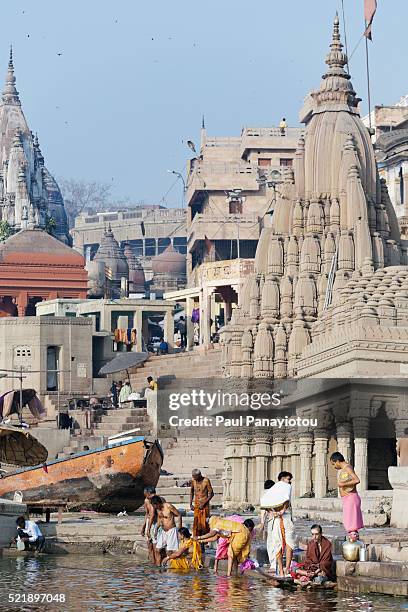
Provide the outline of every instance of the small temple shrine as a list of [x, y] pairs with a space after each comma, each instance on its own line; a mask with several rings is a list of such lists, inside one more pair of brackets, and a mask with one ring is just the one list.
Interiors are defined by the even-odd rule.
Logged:
[[88, 275], [86, 271], [84, 258], [76, 251], [41, 229], [25, 229], [11, 236], [0, 246], [0, 317], [11, 316], [35, 316], [35, 305], [40, 301], [62, 298], [86, 299]]

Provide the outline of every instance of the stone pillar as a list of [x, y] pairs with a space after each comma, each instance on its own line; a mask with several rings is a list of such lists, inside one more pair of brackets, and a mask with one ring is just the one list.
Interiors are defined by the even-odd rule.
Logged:
[[256, 474], [255, 479], [254, 495], [255, 495], [253, 502], [255, 505], [259, 503], [260, 496], [263, 490], [265, 480], [268, 478], [268, 464], [271, 453], [271, 434], [267, 431], [257, 432], [255, 433], [256, 439], [255, 437], [254, 455], [256, 464], [255, 465]]
[[305, 495], [306, 493], [311, 492], [313, 488], [312, 477], [312, 462], [313, 440], [313, 434], [308, 432], [306, 433], [300, 433], [299, 436], [300, 469], [300, 475], [299, 496]]
[[279, 473], [282, 471], [283, 467], [284, 443], [284, 435], [281, 433], [277, 433], [273, 435], [272, 448], [272, 480], [276, 481]]
[[404, 216], [408, 216], [408, 165], [404, 161], [403, 165], [402, 174], [403, 186], [404, 208]]
[[211, 336], [211, 315], [212, 291], [205, 291], [204, 289], [202, 297], [200, 301], [200, 331], [201, 343], [205, 345], [209, 345]]
[[249, 439], [245, 437], [242, 441], [241, 446], [241, 461], [240, 498], [239, 503], [244, 504], [248, 502], [248, 478], [249, 470], [250, 450]]
[[25, 315], [26, 308], [28, 303], [28, 296], [27, 291], [22, 291], [18, 294], [17, 298], [17, 302], [18, 316], [20, 317], [24, 317]]
[[224, 311], [225, 325], [230, 320], [232, 313], [232, 306], [230, 302], [224, 302]]
[[369, 424], [369, 417], [358, 416], [353, 418], [354, 446], [354, 468], [355, 472], [360, 479], [360, 483], [357, 488], [359, 492], [367, 491], [368, 481], [368, 472], [367, 459], [368, 439], [367, 439]]
[[408, 503], [408, 467], [390, 466], [388, 469], [388, 479], [393, 489], [393, 496], [390, 526], [402, 529], [408, 529], [408, 515], [407, 511]]
[[[136, 310], [134, 313], [133, 326], [136, 331], [136, 350], [140, 353], [143, 349], [143, 344], [142, 340], [143, 336], [143, 314], [142, 310]], [[144, 339], [147, 345], [148, 338]]]
[[185, 313], [186, 327], [187, 343], [186, 350], [189, 351], [193, 349], [194, 345], [194, 326], [191, 320], [192, 312], [194, 305], [194, 300], [190, 297], [186, 297]]
[[240, 432], [238, 428], [231, 428], [226, 435], [226, 442], [224, 454], [224, 476], [223, 505], [226, 508], [233, 507], [238, 503], [239, 497], [239, 491], [238, 487], [240, 476], [241, 459], [240, 456]]
[[[408, 436], [408, 420], [404, 419], [396, 418], [394, 422], [395, 428], [396, 442], [400, 439], [407, 438]], [[399, 466], [399, 457], [397, 457], [398, 464]]]
[[341, 423], [337, 423], [336, 427], [337, 441], [337, 451], [341, 453], [344, 457], [346, 461], [350, 463], [352, 461], [351, 450], [351, 427], [350, 423], [343, 422]]
[[174, 319], [172, 310], [167, 310], [165, 314], [164, 321], [164, 339], [168, 344], [169, 353], [173, 352], [174, 342]]
[[328, 472], [328, 440], [329, 438], [327, 433], [322, 431], [316, 431], [314, 435], [315, 462], [314, 473], [314, 492], [316, 498], [322, 498], [327, 494]]

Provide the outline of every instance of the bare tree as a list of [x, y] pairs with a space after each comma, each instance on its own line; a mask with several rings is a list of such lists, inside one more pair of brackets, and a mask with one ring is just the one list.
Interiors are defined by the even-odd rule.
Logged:
[[110, 204], [111, 190], [111, 185], [109, 184], [96, 181], [88, 181], [71, 178], [60, 178], [58, 181], [64, 200], [70, 228], [74, 226], [76, 216], [86, 210], [95, 211], [106, 208]]

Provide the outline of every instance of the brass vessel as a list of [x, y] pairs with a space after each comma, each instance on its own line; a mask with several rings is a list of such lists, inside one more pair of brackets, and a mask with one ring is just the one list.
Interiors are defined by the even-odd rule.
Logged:
[[346, 561], [358, 562], [360, 557], [360, 550], [364, 545], [360, 540], [352, 541], [348, 539], [343, 543], [342, 550], [343, 556]]

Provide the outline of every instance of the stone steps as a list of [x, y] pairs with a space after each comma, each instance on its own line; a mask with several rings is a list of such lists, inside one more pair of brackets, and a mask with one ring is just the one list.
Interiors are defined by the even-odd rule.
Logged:
[[139, 435], [150, 436], [152, 429], [152, 425], [147, 413], [146, 408], [138, 408], [131, 407], [127, 408], [115, 408], [106, 410], [105, 413], [99, 416], [94, 426], [94, 433], [108, 437], [115, 434], [126, 431], [139, 428]]
[[342, 591], [346, 591], [350, 593], [371, 593], [408, 597], [408, 580], [360, 576], [341, 576], [337, 575], [337, 590]]
[[[324, 520], [338, 522], [342, 523], [342, 503], [340, 498], [295, 498], [292, 504], [294, 514], [297, 518], [301, 518], [313, 520]], [[386, 525], [389, 519], [389, 515], [381, 510], [381, 500], [389, 498], [377, 496], [364, 496], [362, 500], [362, 508], [365, 527], [380, 527]], [[389, 496], [391, 508], [391, 497], [390, 492], [386, 491]]]
[[[158, 495], [163, 496], [166, 500], [174, 505], [178, 508], [187, 510], [191, 507], [189, 503], [190, 497], [190, 487], [162, 487], [158, 486], [156, 489]], [[222, 486], [217, 485], [213, 487], [215, 494], [211, 501], [211, 506], [216, 507], [220, 507], [222, 504]]]
[[162, 376], [173, 376], [178, 378], [199, 379], [220, 376], [221, 369], [220, 364], [221, 351], [218, 348], [205, 351], [192, 351], [162, 356], [150, 357], [148, 361], [138, 368], [133, 371], [130, 376], [132, 388], [136, 390], [142, 389], [147, 386], [146, 376], [152, 376], [155, 378]]

